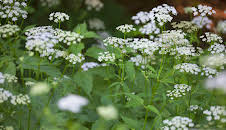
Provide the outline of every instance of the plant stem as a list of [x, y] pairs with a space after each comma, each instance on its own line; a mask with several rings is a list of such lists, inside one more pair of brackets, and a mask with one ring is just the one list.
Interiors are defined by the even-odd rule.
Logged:
[[145, 119], [143, 129], [144, 130], [146, 129], [147, 120], [148, 114], [148, 110], [146, 109]]

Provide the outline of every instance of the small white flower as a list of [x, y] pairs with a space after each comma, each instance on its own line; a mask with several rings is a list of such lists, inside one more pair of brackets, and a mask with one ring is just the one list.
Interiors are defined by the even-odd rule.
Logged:
[[54, 21], [56, 23], [65, 22], [63, 21], [69, 20], [69, 16], [67, 14], [60, 12], [54, 12], [56, 13], [51, 13], [49, 16], [49, 20], [52, 21]]
[[57, 104], [58, 104], [59, 109], [64, 110], [70, 111], [74, 113], [76, 113], [80, 112], [81, 108], [82, 107], [88, 104], [88, 100], [86, 98], [76, 95], [71, 94], [67, 96], [60, 99]]
[[46, 83], [39, 83], [33, 84], [32, 82], [33, 85], [30, 91], [30, 93], [33, 97], [34, 96], [45, 94], [49, 92], [50, 88]]
[[110, 120], [117, 119], [118, 115], [118, 113], [116, 109], [114, 109], [116, 108], [110, 105], [108, 106], [102, 106], [97, 108], [97, 111], [100, 116], [107, 120]]
[[132, 31], [136, 31], [136, 29], [132, 26], [134, 25], [130, 25], [127, 24], [123, 25], [122, 25], [115, 28], [123, 33], [128, 33]]

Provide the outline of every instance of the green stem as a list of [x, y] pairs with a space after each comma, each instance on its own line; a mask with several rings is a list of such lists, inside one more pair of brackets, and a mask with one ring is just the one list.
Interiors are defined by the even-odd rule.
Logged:
[[143, 129], [144, 130], [146, 129], [147, 120], [148, 114], [148, 110], [146, 109], [145, 119]]
[[30, 121], [31, 113], [31, 109], [32, 108], [28, 107], [29, 108], [28, 117], [28, 123], [27, 121], [28, 125], [27, 130], [30, 130]]

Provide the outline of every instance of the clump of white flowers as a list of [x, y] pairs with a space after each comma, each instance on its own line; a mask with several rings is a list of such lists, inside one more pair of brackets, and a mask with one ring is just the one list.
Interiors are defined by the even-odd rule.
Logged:
[[69, 20], [69, 16], [65, 13], [59, 12], [54, 12], [56, 13], [51, 13], [49, 16], [49, 20], [52, 21], [56, 22], [54, 23], [59, 23], [63, 22], [67, 20]]
[[194, 7], [192, 7], [193, 13], [194, 16], [201, 15], [203, 17], [209, 15], [215, 14], [216, 12], [217, 11], [213, 10], [213, 8], [209, 6], [205, 5], [200, 5], [202, 4], [198, 5], [198, 8]]
[[217, 28], [216, 28], [218, 32], [225, 34], [226, 32], [226, 20], [222, 21], [219, 21], [217, 25]]
[[130, 61], [136, 64], [135, 65], [135, 66], [139, 66], [143, 69], [145, 69], [147, 64], [149, 63], [151, 59], [149, 58], [151, 57], [143, 57], [142, 55], [138, 55], [135, 57], [131, 57], [129, 61]]
[[85, 0], [85, 4], [87, 5], [87, 9], [89, 10], [96, 9], [94, 10], [99, 11], [103, 8], [104, 4], [100, 1], [102, 0]]
[[109, 37], [103, 40], [105, 46], [111, 46], [115, 48], [119, 48], [123, 50], [127, 47], [129, 46], [131, 39], [125, 39], [114, 37]]
[[169, 120], [170, 119], [167, 119], [163, 121], [164, 127], [160, 128], [163, 130], [178, 130], [176, 129], [180, 130], [178, 129], [188, 130], [190, 128], [194, 127], [194, 123], [191, 121], [193, 120], [187, 117], [176, 116], [174, 117], [173, 118]]
[[48, 85], [49, 84], [43, 83], [32, 83], [32, 86], [30, 90], [30, 94], [33, 96], [35, 96], [45, 94], [49, 92], [50, 88]]
[[111, 105], [107, 106], [102, 106], [97, 108], [97, 110], [98, 114], [106, 120], [110, 120], [117, 119], [118, 115], [118, 113], [116, 109], [116, 108]]
[[178, 23], [174, 22], [171, 24], [173, 27], [174, 28], [181, 29], [186, 32], [188, 33], [192, 33], [198, 31], [198, 26], [193, 23], [189, 21], [181, 21]]
[[85, 63], [80, 67], [84, 70], [82, 71], [87, 71], [92, 68], [103, 66], [104, 66], [108, 65], [104, 63], [103, 64], [99, 64], [95, 62], [87, 62]]
[[203, 110], [203, 108], [197, 105], [190, 105], [189, 109], [188, 110], [195, 113], [200, 110]]
[[224, 69], [224, 64], [226, 64], [226, 58], [225, 54], [215, 54], [217, 55], [212, 55], [204, 57], [203, 56], [201, 63], [202, 61], [202, 65], [203, 64], [210, 67], [214, 68], [218, 68], [219, 66], [220, 69]]
[[132, 26], [134, 25], [124, 24], [126, 25], [121, 25], [115, 28], [118, 30], [122, 32], [123, 33], [128, 33], [132, 31], [136, 31], [136, 29]]
[[0, 84], [3, 84], [5, 82], [5, 78], [2, 72], [0, 72]]
[[11, 82], [16, 83], [17, 83], [18, 79], [16, 76], [9, 74], [5, 73], [7, 74], [4, 74], [5, 80], [7, 80], [8, 83], [13, 83]]
[[160, 29], [157, 27], [155, 23], [151, 22], [148, 23], [144, 25], [144, 26], [139, 29], [139, 31], [143, 34], [149, 35], [152, 34], [159, 34], [160, 33]]
[[0, 103], [4, 103], [5, 101], [9, 101], [11, 104], [16, 105], [26, 105], [30, 103], [31, 102], [29, 97], [30, 96], [21, 94], [17, 95], [14, 95], [10, 92], [2, 88], [0, 88]]
[[203, 76], [207, 76], [209, 78], [214, 78], [212, 77], [218, 74], [217, 70], [209, 67], [203, 67], [202, 70], [201, 75]]
[[81, 63], [84, 59], [85, 61], [85, 57], [80, 53], [76, 54], [78, 55], [72, 54], [68, 55], [65, 59], [72, 63], [73, 64]]
[[0, 37], [2, 38], [6, 38], [10, 37], [14, 35], [21, 30], [20, 29], [17, 25], [5, 24], [7, 25], [4, 25], [0, 26]]
[[0, 0], [0, 16], [2, 19], [6, 19], [11, 20], [14, 22], [18, 20], [18, 18], [21, 18], [26, 19], [28, 14], [28, 13], [25, 9], [27, 6], [27, 0]]
[[103, 62], [101, 61], [110, 62], [114, 62], [116, 58], [114, 53], [111, 53], [107, 51], [105, 52], [101, 53], [103, 52], [99, 53], [98, 60], [98, 61]]
[[183, 64], [179, 64], [175, 66], [175, 69], [179, 70], [181, 72], [192, 73], [190, 74], [198, 75], [201, 71], [200, 67], [196, 64], [188, 63], [181, 63]]
[[205, 110], [204, 109], [203, 114], [206, 115], [206, 120], [210, 122], [216, 121], [220, 121], [222, 123], [226, 123], [226, 110], [224, 106], [212, 106], [211, 105], [210, 110]]
[[173, 18], [170, 14], [177, 15], [177, 13], [176, 9], [172, 6], [166, 5], [168, 4], [164, 4], [159, 6], [158, 6], [154, 8], [149, 12], [145, 12], [141, 11], [142, 12], [137, 13], [137, 15], [132, 17], [132, 21], [133, 19], [137, 25], [138, 24], [143, 23], [143, 24], [148, 22], [153, 23], [160, 24], [158, 25], [162, 26], [167, 22], [171, 22]]
[[52, 7], [60, 4], [60, 0], [39, 0], [41, 1], [41, 5], [44, 6]]
[[197, 16], [193, 18], [192, 23], [196, 24], [199, 28], [207, 27], [205, 28], [210, 29], [211, 28], [212, 20], [211, 21], [208, 17], [204, 16], [206, 17], [199, 16]]
[[81, 42], [81, 40], [85, 37], [75, 32], [60, 30], [62, 29], [56, 29], [55, 34], [58, 38], [59, 42], [62, 42], [68, 45], [69, 46], [73, 44], [77, 44], [77, 43]]
[[219, 36], [216, 34], [208, 32], [206, 32], [205, 35], [200, 36], [200, 38], [201, 38], [203, 42], [208, 42], [209, 43], [216, 42], [223, 43], [223, 39]]
[[43, 26], [41, 27], [35, 27], [30, 29], [26, 32], [25, 33], [27, 36], [27, 41], [25, 47], [30, 51], [37, 51], [40, 55], [40, 57], [48, 57], [49, 61], [50, 60], [53, 58], [63, 58], [74, 64], [79, 63], [84, 60], [84, 56], [80, 53], [76, 54], [69, 54], [64, 50], [55, 49], [58, 48], [55, 46], [60, 46], [60, 43], [64, 43], [68, 46], [79, 43], [79, 42], [85, 37], [81, 35], [74, 32], [66, 31], [64, 31], [60, 29], [55, 29], [50, 26]]
[[221, 54], [225, 52], [225, 45], [217, 43], [215, 43], [209, 47], [208, 50], [211, 54]]
[[162, 4], [164, 5], [157, 6], [157, 7], [152, 9], [152, 13], [153, 12], [156, 19], [156, 20], [160, 26], [164, 25], [164, 23], [169, 22], [171, 22], [173, 18], [170, 14], [177, 15], [177, 13], [176, 9], [172, 6], [166, 5], [168, 4]]
[[91, 29], [100, 30], [104, 30], [105, 29], [105, 25], [103, 21], [97, 18], [92, 18], [94, 19], [89, 19], [88, 24], [89, 24], [89, 28]]
[[88, 104], [88, 100], [85, 98], [77, 95], [71, 94], [67, 96], [60, 99], [57, 104], [59, 108], [59, 109], [64, 110], [70, 111], [74, 113], [76, 113], [80, 112], [81, 108], [86, 105]]
[[176, 99], [174, 98], [179, 98], [186, 95], [187, 92], [191, 91], [191, 86], [185, 85], [187, 84], [176, 84], [175, 86], [174, 84], [174, 88], [171, 92], [171, 90], [168, 90], [166, 95], [172, 100]]
[[154, 52], [158, 50], [159, 50], [160, 47], [162, 47], [162, 44], [159, 42], [152, 41], [148, 39], [144, 38], [138, 39], [140, 38], [136, 38], [132, 40], [131, 40], [129, 44], [129, 47], [133, 49], [134, 52], [140, 52], [144, 55], [153, 55]]
[[223, 90], [225, 94], [226, 92], [226, 79], [225, 81], [226, 77], [226, 73], [225, 71], [223, 72], [219, 72], [218, 74], [215, 78], [207, 79], [205, 85], [206, 88], [210, 90], [216, 89]]
[[26, 105], [30, 103], [31, 102], [29, 96], [28, 95], [18, 94], [20, 95], [12, 96], [11, 97], [11, 101], [10, 102], [14, 105]]

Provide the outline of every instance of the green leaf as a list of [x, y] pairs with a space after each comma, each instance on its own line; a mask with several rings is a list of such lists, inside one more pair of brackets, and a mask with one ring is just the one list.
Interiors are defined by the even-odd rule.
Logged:
[[90, 95], [91, 92], [93, 87], [93, 79], [92, 75], [88, 74], [90, 73], [84, 72], [77, 72], [74, 76], [73, 78], [78, 86], [79, 86], [83, 89], [86, 94]]
[[125, 95], [130, 99], [127, 103], [126, 106], [129, 107], [134, 107], [143, 106], [144, 102], [144, 100], [138, 96], [130, 93], [125, 93]]
[[101, 38], [94, 32], [91, 31], [87, 32], [83, 34], [85, 38]]
[[59, 69], [53, 66], [40, 66], [40, 72], [46, 73], [48, 75], [53, 77], [57, 77], [61, 76], [61, 73]]
[[71, 45], [69, 48], [69, 52], [70, 52], [76, 55], [79, 53], [81, 53], [81, 51], [85, 48], [83, 43], [78, 43], [80, 44]]
[[104, 50], [98, 47], [94, 46], [90, 48], [89, 48], [85, 54], [87, 56], [92, 57], [96, 59], [98, 59], [99, 53], [104, 52]]
[[131, 62], [127, 61], [125, 65], [125, 70], [128, 77], [130, 81], [134, 80], [135, 78], [135, 71], [134, 64]]
[[154, 112], [155, 113], [160, 116], [160, 112], [159, 111], [156, 107], [152, 105], [148, 105], [147, 107], [144, 107], [150, 111]]
[[25, 27], [22, 32], [23, 33], [25, 33], [27, 30], [32, 28], [36, 26], [37, 25], [31, 25], [26, 27]]
[[4, 72], [5, 73], [9, 74], [16, 75], [16, 66], [13, 62], [9, 62], [7, 67]]
[[87, 31], [87, 27], [86, 23], [82, 23], [84, 24], [78, 24], [73, 31], [77, 33], [82, 35], [86, 33]]
[[132, 129], [137, 129], [137, 130], [141, 128], [141, 123], [136, 120], [132, 119], [128, 117], [123, 116], [121, 115], [122, 120]]

